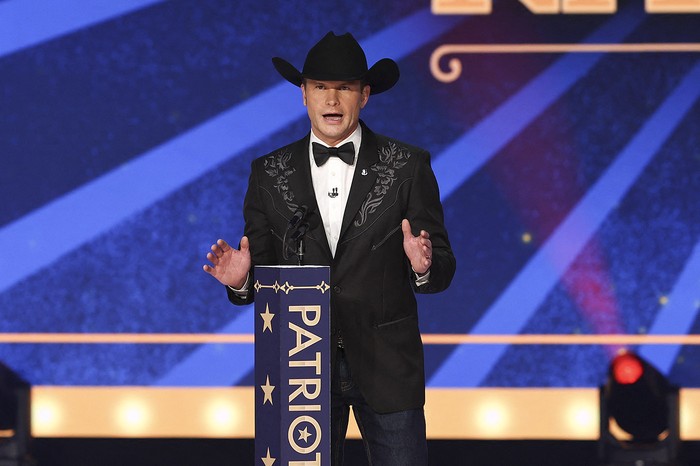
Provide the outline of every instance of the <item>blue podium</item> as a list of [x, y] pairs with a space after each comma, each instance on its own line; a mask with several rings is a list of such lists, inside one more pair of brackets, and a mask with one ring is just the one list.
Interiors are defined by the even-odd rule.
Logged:
[[330, 267], [312, 266], [255, 266], [255, 311], [255, 464], [266, 466], [330, 466]]

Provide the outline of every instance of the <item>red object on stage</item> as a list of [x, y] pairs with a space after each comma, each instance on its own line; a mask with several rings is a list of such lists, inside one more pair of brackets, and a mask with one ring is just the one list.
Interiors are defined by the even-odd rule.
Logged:
[[642, 376], [644, 371], [643, 366], [640, 360], [632, 354], [628, 353], [623, 353], [615, 358], [613, 362], [613, 374], [616, 382], [623, 385], [630, 385], [636, 383]]

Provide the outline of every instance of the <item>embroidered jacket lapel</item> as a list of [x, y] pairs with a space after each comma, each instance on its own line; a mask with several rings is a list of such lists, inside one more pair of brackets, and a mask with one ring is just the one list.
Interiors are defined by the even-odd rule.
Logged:
[[362, 135], [362, 141], [350, 192], [344, 213], [340, 234], [341, 240], [343, 236], [352, 223], [358, 211], [369, 195], [371, 190], [375, 183], [377, 176], [376, 172], [372, 170], [372, 166], [378, 162], [378, 154], [377, 139], [374, 133], [361, 121], [363, 134]]

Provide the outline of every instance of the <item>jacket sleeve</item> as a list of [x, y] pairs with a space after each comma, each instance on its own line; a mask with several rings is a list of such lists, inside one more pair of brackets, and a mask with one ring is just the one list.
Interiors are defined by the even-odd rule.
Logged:
[[408, 202], [406, 216], [411, 224], [415, 236], [423, 229], [429, 233], [432, 246], [432, 263], [430, 269], [430, 277], [428, 283], [413, 287], [417, 293], [436, 293], [444, 290], [450, 285], [456, 269], [456, 260], [451, 247], [444, 222], [444, 215], [440, 197], [438, 184], [430, 164], [430, 154], [424, 150], [417, 154], [417, 160], [414, 170]]
[[275, 263], [274, 237], [264, 209], [263, 198], [265, 191], [258, 181], [258, 174], [256, 168], [256, 160], [251, 166], [248, 188], [244, 199], [243, 212], [245, 223], [244, 235], [248, 237], [250, 243], [251, 259], [251, 268], [249, 272], [249, 284], [248, 293], [245, 298], [239, 296], [227, 287], [228, 298], [233, 304], [240, 305], [251, 304], [254, 299], [253, 287], [255, 282], [254, 275], [254, 265], [266, 265]]

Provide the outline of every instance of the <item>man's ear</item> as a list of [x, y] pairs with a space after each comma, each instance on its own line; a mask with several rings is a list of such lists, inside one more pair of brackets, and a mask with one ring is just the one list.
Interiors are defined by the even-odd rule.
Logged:
[[371, 88], [367, 83], [362, 89], [362, 97], [361, 108], [364, 108], [368, 101], [369, 97], [371, 93]]

